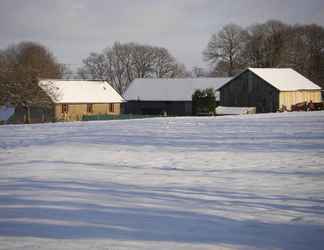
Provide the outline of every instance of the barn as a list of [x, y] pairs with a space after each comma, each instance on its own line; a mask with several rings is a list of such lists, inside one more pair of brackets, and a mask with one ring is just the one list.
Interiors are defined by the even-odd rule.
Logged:
[[275, 112], [284, 106], [290, 111], [292, 105], [302, 102], [321, 102], [321, 88], [317, 85], [294, 70], [289, 68], [249, 68], [244, 71], [229, 81], [220, 88], [220, 106], [239, 107], [256, 107], [256, 113]]
[[127, 101], [124, 108], [125, 113], [130, 114], [137, 114], [152, 115], [165, 113], [168, 115], [176, 115], [183, 116], [192, 114], [192, 94], [198, 89], [213, 88], [216, 92], [216, 99], [219, 99], [219, 94], [218, 89], [231, 79], [229, 78], [197, 78], [195, 79], [186, 78], [182, 79], [135, 79], [130, 85], [123, 96]]

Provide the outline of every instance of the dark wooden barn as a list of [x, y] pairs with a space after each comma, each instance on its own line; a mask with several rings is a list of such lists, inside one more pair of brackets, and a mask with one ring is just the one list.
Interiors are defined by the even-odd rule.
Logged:
[[220, 88], [220, 106], [237, 107], [256, 107], [256, 113], [275, 112], [280, 108], [285, 107], [288, 109], [293, 105], [300, 102], [309, 101], [317, 102], [321, 101], [320, 87], [315, 84], [292, 69], [274, 68], [249, 68], [244, 71], [235, 77]]
[[126, 102], [124, 105], [124, 113], [128, 114], [132, 114], [155, 115], [161, 115], [165, 113], [166, 114], [172, 116], [178, 116], [176, 115], [182, 116], [191, 115], [192, 111], [192, 106], [191, 101], [148, 101], [133, 100]]
[[130, 85], [123, 96], [127, 101], [124, 105], [124, 113], [129, 114], [141, 114], [146, 115], [165, 114], [175, 116], [184, 116], [192, 114], [192, 94], [198, 89], [214, 88], [217, 100], [219, 97], [218, 89], [231, 79], [229, 78], [199, 78], [193, 79], [187, 78], [189, 79], [135, 79]]

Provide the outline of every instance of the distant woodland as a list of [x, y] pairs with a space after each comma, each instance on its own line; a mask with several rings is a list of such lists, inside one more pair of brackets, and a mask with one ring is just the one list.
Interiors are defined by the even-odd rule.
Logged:
[[58, 61], [53, 53], [43, 45], [36, 42], [23, 42], [11, 45], [7, 48], [0, 51], [0, 104], [8, 104], [28, 106], [36, 102], [44, 101], [37, 84], [38, 78], [74, 78], [107, 80], [118, 92], [122, 94], [134, 78], [173, 78], [196, 77], [216, 77], [233, 76], [248, 67], [288, 67], [294, 69], [324, 88], [324, 27], [315, 24], [303, 25], [299, 24], [291, 25], [275, 20], [271, 20], [264, 23], [255, 24], [248, 27], [242, 27], [236, 24], [228, 24], [216, 33], [212, 34], [202, 54], [203, 59], [208, 64], [207, 68], [194, 67], [190, 71], [170, 53], [167, 48], [135, 43], [124, 43], [116, 42], [110, 47], [104, 48], [99, 52], [93, 52], [83, 59], [82, 64], [74, 74], [67, 66]]
[[207, 46], [203, 53], [204, 59], [209, 62], [212, 68], [210, 74], [217, 76], [233, 76], [247, 67], [266, 67], [281, 68], [288, 67], [294, 69], [319, 85], [324, 86], [324, 27], [315, 24], [307, 25], [290, 25], [274, 20], [244, 28], [235, 24], [230, 24], [223, 27], [218, 33], [212, 34]]

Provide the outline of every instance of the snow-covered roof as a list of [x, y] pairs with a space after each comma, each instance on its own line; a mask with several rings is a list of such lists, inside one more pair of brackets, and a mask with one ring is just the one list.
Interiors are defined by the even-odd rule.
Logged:
[[192, 101], [192, 95], [196, 89], [200, 89], [213, 88], [217, 90], [230, 80], [230, 78], [197, 78], [193, 79], [189, 78], [177, 79], [150, 79], [147, 78], [143, 79], [135, 79], [130, 85], [124, 94], [124, 98], [129, 101], [130, 100], [160, 101]]
[[124, 102], [124, 99], [118, 94], [116, 90], [111, 87], [106, 81], [100, 81], [78, 80], [56, 80], [48, 79], [46, 80], [40, 80], [39, 85], [50, 97], [54, 103], [117, 103]]
[[294, 70], [290, 68], [250, 68], [248, 69], [273, 86], [277, 89], [281, 91], [286, 91], [307, 90], [320, 90], [321, 88], [305, 77]]

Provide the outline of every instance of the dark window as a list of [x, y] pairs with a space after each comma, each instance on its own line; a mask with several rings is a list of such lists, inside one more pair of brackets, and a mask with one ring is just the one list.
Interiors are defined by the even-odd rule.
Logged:
[[61, 111], [63, 113], [68, 113], [68, 104], [62, 104]]
[[114, 104], [112, 103], [110, 104], [109, 105], [109, 112], [113, 113], [114, 112], [115, 112], [114, 108]]
[[93, 113], [93, 104], [87, 104], [87, 113]]

